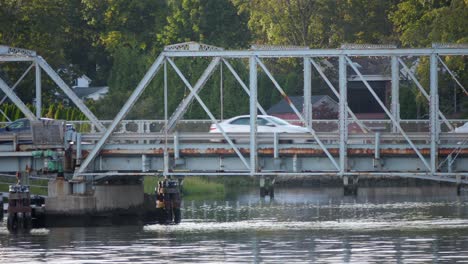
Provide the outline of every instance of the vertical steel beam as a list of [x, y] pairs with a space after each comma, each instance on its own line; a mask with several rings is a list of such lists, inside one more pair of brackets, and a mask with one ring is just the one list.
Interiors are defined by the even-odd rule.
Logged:
[[311, 88], [312, 75], [310, 57], [305, 57], [303, 58], [304, 68], [304, 85], [303, 89], [304, 89], [303, 95], [304, 93], [303, 100], [303, 114], [307, 123], [307, 127], [308, 126], [312, 127], [312, 110], [313, 112], [312, 105], [312, 93]]
[[437, 66], [438, 68], [437, 53], [430, 54], [430, 107], [429, 111], [430, 115], [430, 136], [431, 140], [430, 145], [430, 164], [432, 176], [436, 173], [438, 154], [438, 150], [437, 150], [439, 138], [440, 126], [438, 118], [439, 109], [438, 104], [438, 75]]
[[41, 69], [37, 61], [34, 63], [35, 67], [35, 71], [36, 91], [36, 117], [39, 118], [41, 117], [42, 109], [42, 97], [41, 78]]
[[[222, 59], [224, 63], [228, 68], [236, 79], [243, 89], [247, 94], [250, 98], [250, 94], [249, 89], [245, 83], [242, 80], [229, 62], [223, 58], [224, 59]], [[262, 114], [263, 115], [267, 115], [266, 111], [264, 109], [258, 101], [257, 100], [257, 105], [259, 110]]]
[[375, 138], [374, 142], [375, 146], [374, 151], [374, 159], [379, 160], [380, 158], [380, 132], [376, 132], [375, 134]]
[[8, 83], [4, 82], [0, 77], [0, 88], [5, 94], [21, 111], [29, 120], [36, 120], [35, 116], [27, 107], [22, 101], [10, 88], [7, 84]]
[[78, 98], [74, 91], [72, 91], [64, 81], [60, 77], [42, 57], [38, 56], [35, 58], [35, 62], [40, 65], [40, 66], [49, 76], [62, 90], [83, 113], [98, 129], [101, 132], [105, 131], [106, 129], [99, 121], [95, 115], [87, 108], [80, 98]]
[[249, 59], [249, 64], [250, 96], [250, 172], [252, 177], [257, 170], [257, 139], [256, 135], [257, 129], [257, 73], [258, 75], [257, 68], [256, 56], [251, 56]]
[[279, 137], [278, 132], [274, 132], [273, 135], [274, 135], [273, 140], [274, 138], [273, 146], [274, 144], [274, 157], [275, 159], [279, 158]]
[[224, 119], [224, 94], [223, 77], [223, 65], [221, 62], [220, 67], [220, 120], [223, 121]]
[[[391, 111], [395, 119], [399, 124], [400, 121], [400, 116], [399, 95], [399, 67], [398, 60], [397, 56], [392, 56], [391, 59], [391, 79], [392, 77], [391, 86]], [[392, 125], [392, 130], [393, 134], [398, 132], [398, 128], [394, 125]]]
[[[96, 144], [92, 151], [88, 155], [80, 167], [75, 173], [75, 175], [82, 173], [86, 170], [89, 165], [95, 158], [102, 148], [107, 140], [110, 136], [117, 126], [128, 113], [133, 106], [141, 95], [147, 86], [154, 77], [161, 66], [165, 57], [162, 53], [155, 61], [133, 92], [129, 98], [116, 116], [103, 135]], [[103, 124], [99, 123], [101, 126]]]
[[340, 55], [339, 58], [339, 123], [340, 143], [339, 148], [340, 170], [340, 175], [342, 178], [345, 174], [347, 169], [347, 140], [348, 136], [347, 115], [346, 108], [347, 110], [347, 75], [345, 55]]
[[165, 58], [164, 63], [164, 77], [163, 75], [164, 81], [164, 121], [165, 119], [164, 128], [164, 148], [163, 167], [163, 176], [166, 177], [169, 171], [169, 163], [168, 142], [168, 91], [167, 70], [167, 61]]

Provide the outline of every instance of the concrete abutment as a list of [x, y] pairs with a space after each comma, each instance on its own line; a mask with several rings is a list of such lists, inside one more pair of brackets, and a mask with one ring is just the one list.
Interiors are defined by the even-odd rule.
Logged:
[[141, 213], [144, 202], [144, 191], [142, 181], [127, 183], [129, 182], [108, 182], [100, 184], [95, 184], [87, 188], [85, 192], [78, 193], [74, 193], [73, 183], [61, 178], [57, 179], [50, 181], [48, 187], [49, 195], [45, 200], [45, 214], [50, 215], [75, 216], [92, 215], [107, 215], [119, 212], [125, 212], [125, 214], [132, 214], [137, 215]]

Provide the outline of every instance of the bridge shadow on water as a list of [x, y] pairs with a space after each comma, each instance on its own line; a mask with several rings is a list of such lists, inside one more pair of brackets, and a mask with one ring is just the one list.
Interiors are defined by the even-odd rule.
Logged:
[[275, 199], [263, 198], [258, 198], [258, 189], [248, 189], [243, 193], [239, 193], [234, 197], [227, 197], [227, 200], [190, 200], [188, 196], [182, 203], [182, 214], [184, 221], [201, 222], [235, 222], [260, 220], [264, 221], [289, 222], [358, 221], [409, 221], [424, 220], [436, 218], [468, 218], [466, 208], [468, 201], [467, 195], [457, 196], [454, 187], [427, 186], [422, 188], [416, 187], [398, 187], [360, 188], [357, 196], [343, 196], [343, 188], [277, 188]]

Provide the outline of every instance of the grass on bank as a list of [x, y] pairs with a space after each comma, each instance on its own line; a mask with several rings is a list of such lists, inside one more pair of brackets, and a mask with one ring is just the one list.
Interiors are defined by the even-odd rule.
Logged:
[[[184, 178], [182, 190], [183, 195], [187, 198], [196, 200], [201, 199], [224, 199], [229, 192], [241, 188], [245, 187], [258, 186], [258, 181], [253, 178], [242, 176], [225, 176], [215, 177], [193, 176]], [[162, 177], [158, 178], [149, 176], [145, 176], [143, 181], [144, 187], [144, 192], [148, 194], [154, 195], [157, 182], [164, 179]]]
[[[182, 190], [185, 195], [196, 195], [210, 193], [217, 193], [224, 194], [225, 190], [224, 188], [224, 184], [217, 182], [212, 181], [204, 177], [187, 177], [183, 179]], [[144, 192], [150, 194], [154, 194], [158, 181], [163, 180], [163, 178], [159, 178], [150, 176], [145, 176], [143, 181], [144, 187]]]

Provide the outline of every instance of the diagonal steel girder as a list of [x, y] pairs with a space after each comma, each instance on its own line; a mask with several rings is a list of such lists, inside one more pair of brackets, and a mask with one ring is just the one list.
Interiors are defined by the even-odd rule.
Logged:
[[[31, 64], [26, 70], [15, 83], [11, 88], [12, 91], [14, 91], [18, 85], [25, 77], [34, 66], [34, 64]], [[7, 96], [6, 95], [0, 100], [0, 104], [1, 104], [6, 100]]]
[[[292, 103], [289, 103], [290, 106], [303, 123], [306, 124], [306, 127], [311, 134], [325, 153], [337, 170], [340, 171], [340, 167], [337, 163], [334, 158], [330, 153], [317, 135], [315, 131], [310, 125], [311, 124], [307, 124], [303, 116], [302, 115]], [[256, 57], [256, 59], [258, 63], [273, 83], [277, 89], [285, 99], [289, 102], [291, 102], [289, 98], [281, 87], [268, 69], [258, 57]]]
[[[430, 97], [424, 88], [417, 79], [408, 67], [401, 59], [402, 58], [398, 58], [399, 63], [402, 65], [404, 70], [405, 70], [416, 85], [425, 98], [429, 101], [430, 101]], [[443, 121], [452, 132], [454, 129], [450, 122], [448, 120], [443, 113], [439, 110], [438, 114], [442, 119]]]
[[191, 93], [186, 97], [183, 100], [176, 109], [172, 115], [168, 120], [166, 129], [170, 132], [175, 128], [175, 126], [179, 119], [181, 119], [187, 110], [189, 105], [190, 105], [195, 97], [195, 94], [198, 94], [205, 86], [206, 81], [207, 81], [212, 73], [207, 70], [212, 67], [216, 67], [220, 62], [220, 57], [215, 57], [202, 75], [198, 80], [196, 84], [193, 86], [195, 93]]
[[89, 109], [83, 102], [75, 93], [74, 91], [69, 88], [69, 87], [51, 67], [42, 57], [38, 56], [36, 58], [36, 62], [49, 76], [59, 87], [72, 101], [82, 112], [97, 128], [101, 132], [107, 131], [106, 129], [93, 113]]
[[438, 54], [437, 57], [438, 59], [445, 68], [449, 73], [453, 79], [459, 86], [468, 97], [468, 92], [465, 88], [459, 81], [454, 74], [448, 67], [444, 62]]
[[[199, 103], [215, 125], [221, 132], [223, 136], [239, 157], [248, 170], [250, 167], [245, 159], [233, 142], [227, 134], [222, 128], [214, 116], [196, 92], [194, 87], [191, 86], [191, 85], [175, 64], [169, 57], [167, 60], [190, 91], [193, 96]], [[208, 79], [214, 71], [215, 68], [219, 62], [220, 59], [219, 56], [217, 62], [213, 61], [212, 62], [205, 71], [201, 78]], [[203, 83], [207, 80], [201, 80]]]
[[21, 111], [29, 120], [37, 120], [36, 116], [35, 116], [15, 93], [10, 88], [7, 84], [7, 83], [3, 81], [4, 80], [0, 78], [0, 88], [5, 94]]
[[410, 145], [416, 153], [423, 163], [428, 170], [431, 171], [431, 168], [421, 153], [414, 144], [402, 128], [395, 118], [380, 99], [369, 84], [365, 79], [359, 70], [358, 70], [349, 57], [345, 56], [346, 59], [348, 63], [351, 67], [356, 73], [367, 88], [381, 107], [385, 112], [392, 122], [397, 128], [405, 139]]
[[[11, 88], [12, 91], [14, 91], [18, 85], [25, 77], [34, 66], [33, 62], [20, 77]], [[7, 115], [1, 110], [0, 111], [5, 118], [9, 121], [11, 121]], [[5, 95], [0, 101], [0, 105], [6, 100], [7, 96]]]
[[[250, 98], [250, 93], [249, 89], [237, 73], [229, 62], [223, 58], [222, 60], [224, 63], [228, 68], [236, 79], [243, 89], [247, 94]], [[257, 100], [257, 107], [259, 110], [263, 115], [267, 115], [266, 111], [264, 109]]]
[[155, 61], [133, 92], [129, 98], [114, 119], [105, 132], [96, 144], [92, 151], [88, 155], [81, 165], [79, 169], [75, 172], [75, 176], [83, 173], [101, 150], [105, 143], [117, 126], [129, 112], [143, 92], [150, 82], [154, 77], [160, 68], [163, 63], [164, 59], [164, 54], [161, 54]]
[[[310, 59], [309, 57], [310, 61], [321, 76], [323, 80], [324, 80], [335, 95], [338, 99], [340, 97], [339, 94], [336, 89], [325, 74], [320, 66], [311, 58]], [[349, 114], [358, 125], [360, 128], [364, 133], [368, 133], [369, 132], [369, 128], [368, 128], [358, 119], [354, 113], [349, 107], [350, 106], [346, 106], [347, 111]]]

